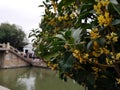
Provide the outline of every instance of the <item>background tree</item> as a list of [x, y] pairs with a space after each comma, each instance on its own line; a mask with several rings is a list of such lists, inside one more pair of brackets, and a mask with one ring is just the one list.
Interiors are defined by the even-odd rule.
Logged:
[[42, 3], [44, 3], [45, 11], [40, 27], [43, 31], [37, 30], [33, 30], [33, 32], [31, 32], [30, 36], [35, 36], [34, 43], [34, 47], [35, 45], [37, 55], [43, 58], [47, 63], [49, 67], [54, 70], [57, 69], [59, 72], [60, 78], [65, 80], [66, 81], [68, 77], [75, 80], [75, 81], [81, 85], [85, 86], [90, 90], [120, 90], [120, 35], [120, 4], [119, 0], [45, 0], [47, 1]]
[[27, 35], [23, 32], [21, 27], [14, 24], [10, 25], [12, 24], [6, 23], [1, 23], [0, 26], [0, 43], [5, 43], [9, 42], [11, 46], [16, 47], [14, 48], [20, 49], [20, 48], [25, 46], [28, 42], [25, 42], [26, 36]]

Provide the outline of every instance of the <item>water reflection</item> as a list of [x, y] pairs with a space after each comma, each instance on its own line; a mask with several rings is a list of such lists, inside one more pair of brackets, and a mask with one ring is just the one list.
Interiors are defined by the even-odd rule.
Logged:
[[21, 84], [19, 85], [25, 85], [23, 86], [27, 89], [24, 90], [34, 90], [35, 86], [34, 88], [35, 82], [36, 77], [35, 79], [35, 77], [32, 77], [28, 78], [18, 78], [17, 83]]
[[6, 86], [7, 87], [11, 89], [12, 90], [84, 90], [84, 88], [79, 86], [78, 84], [73, 84], [72, 80], [69, 80], [69, 83], [66, 83], [59, 79], [57, 74], [55, 74], [57, 73], [50, 70], [43, 69], [37, 68], [20, 68], [18, 69], [0, 69], [0, 85]]

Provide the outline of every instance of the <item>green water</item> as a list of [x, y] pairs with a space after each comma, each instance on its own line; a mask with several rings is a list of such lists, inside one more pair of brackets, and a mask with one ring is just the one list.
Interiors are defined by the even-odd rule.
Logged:
[[69, 79], [67, 83], [59, 79], [58, 74], [54, 71], [49, 70], [45, 69], [37, 68], [19, 68], [15, 69], [0, 69], [0, 85], [4, 86], [11, 89], [12, 90], [84, 90], [84, 88], [79, 85], [71, 80]]

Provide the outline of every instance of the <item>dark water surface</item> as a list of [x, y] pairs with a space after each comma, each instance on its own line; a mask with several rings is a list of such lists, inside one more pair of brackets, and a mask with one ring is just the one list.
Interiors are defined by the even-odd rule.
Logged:
[[4, 86], [11, 89], [12, 90], [84, 90], [84, 88], [79, 85], [78, 84], [73, 82], [74, 81], [69, 79], [67, 83], [63, 81], [60, 79], [59, 78], [57, 73], [56, 75], [56, 72], [50, 70], [38, 68], [18, 68], [16, 69], [0, 69], [0, 85]]

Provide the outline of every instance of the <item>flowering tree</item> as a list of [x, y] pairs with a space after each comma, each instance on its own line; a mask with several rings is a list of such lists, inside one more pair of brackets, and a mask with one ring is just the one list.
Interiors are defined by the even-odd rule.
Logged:
[[88, 90], [120, 90], [120, 35], [120, 1], [118, 0], [45, 0], [47, 1], [42, 3], [44, 3], [45, 11], [45, 13], [41, 22], [40, 27], [43, 31], [37, 30], [33, 30], [33, 32], [31, 32], [30, 36], [35, 36], [34, 43], [34, 47], [35, 45], [37, 55], [43, 58], [47, 64], [51, 69], [56, 70], [56, 68], [59, 72], [60, 78], [65, 80], [66, 81], [68, 77], [74, 80], [81, 85], [87, 86]]

